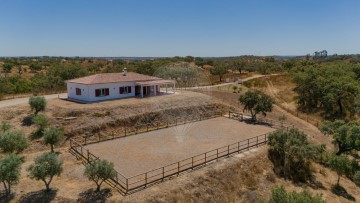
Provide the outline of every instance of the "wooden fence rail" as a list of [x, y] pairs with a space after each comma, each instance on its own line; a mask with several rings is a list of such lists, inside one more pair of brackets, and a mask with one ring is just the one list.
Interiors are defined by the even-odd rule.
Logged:
[[[264, 134], [244, 140], [215, 149], [206, 152], [168, 165], [164, 166], [130, 177], [126, 177], [117, 171], [116, 176], [111, 179], [106, 181], [108, 184], [119, 192], [124, 195], [147, 187], [152, 184], [163, 181], [168, 178], [196, 168], [204, 166], [209, 163], [216, 161], [222, 158], [228, 157], [234, 154], [243, 152], [266, 144], [268, 140], [268, 134]], [[95, 160], [100, 159], [83, 147], [85, 146], [72, 138], [70, 141], [70, 152], [78, 158], [82, 160], [84, 164], [90, 164]], [[183, 120], [183, 122], [176, 121], [175, 125], [183, 124], [190, 121]], [[280, 125], [282, 129], [288, 130], [290, 126]], [[275, 123], [268, 124], [272, 127], [277, 126]], [[155, 129], [160, 129], [159, 124]], [[229, 116], [231, 114], [237, 112], [229, 112]], [[170, 127], [169, 122], [165, 126]], [[147, 124], [147, 130], [150, 130]], [[193, 119], [194, 122], [199, 120]]]

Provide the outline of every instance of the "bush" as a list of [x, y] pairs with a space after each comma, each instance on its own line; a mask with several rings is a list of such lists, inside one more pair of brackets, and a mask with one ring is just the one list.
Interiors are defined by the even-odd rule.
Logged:
[[44, 111], [46, 106], [47, 102], [45, 98], [46, 97], [40, 96], [33, 96], [29, 98], [29, 104], [31, 108], [32, 111], [36, 110], [35, 111], [35, 115], [37, 115], [39, 111]]
[[8, 131], [1, 135], [0, 138], [0, 148], [6, 153], [14, 153], [12, 152], [19, 153], [23, 151], [23, 150], [27, 148], [28, 144], [26, 139], [22, 133], [18, 131]]
[[50, 189], [50, 184], [54, 176], [60, 176], [63, 170], [63, 166], [62, 168], [63, 163], [58, 157], [55, 153], [44, 153], [35, 159], [35, 163], [31, 165], [27, 168], [28, 173], [29, 171], [29, 176], [31, 179], [40, 180], [44, 182], [46, 187], [46, 190], [49, 191]]
[[3, 121], [2, 123], [1, 121], [0, 128], [0, 134], [3, 133], [7, 132], [6, 131], [10, 130], [12, 126], [11, 125], [11, 124], [5, 121]]
[[115, 171], [113, 163], [109, 162], [106, 160], [96, 160], [86, 165], [85, 168], [84, 174], [89, 180], [94, 181], [97, 186], [97, 187], [96, 191], [100, 191], [101, 184], [108, 179], [112, 178], [116, 176], [116, 171]]
[[307, 202], [312, 203], [324, 203], [326, 202], [322, 199], [321, 195], [314, 195], [314, 196], [309, 192], [307, 190], [303, 190], [303, 191], [299, 193], [293, 192], [287, 192], [284, 187], [284, 186], [280, 185], [282, 186], [276, 186], [272, 191], [270, 199], [268, 202], [271, 203], [303, 203]]
[[357, 171], [354, 176], [353, 179], [355, 183], [359, 188], [360, 186], [360, 171]]

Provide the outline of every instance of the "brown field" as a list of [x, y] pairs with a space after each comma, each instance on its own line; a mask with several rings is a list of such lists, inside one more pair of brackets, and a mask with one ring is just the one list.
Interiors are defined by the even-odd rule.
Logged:
[[[267, 148], [263, 147], [238, 155], [228, 159], [224, 159], [192, 172], [183, 174], [176, 178], [124, 197], [104, 183], [101, 196], [91, 192], [95, 185], [83, 176], [84, 165], [68, 152], [68, 141], [54, 150], [60, 153], [60, 157], [64, 162], [64, 171], [61, 176], [54, 179], [51, 185], [55, 192], [46, 196], [41, 190], [45, 188], [41, 181], [30, 180], [26, 167], [30, 165], [37, 156], [49, 150], [49, 146], [45, 146], [42, 139], [29, 140], [31, 146], [21, 154], [26, 160], [22, 168], [20, 184], [13, 186], [14, 196], [10, 202], [102, 202], [106, 200], [110, 202], [254, 202], [259, 198], [268, 199], [271, 189], [276, 185], [283, 184], [290, 191], [301, 191], [304, 187], [314, 193], [323, 194], [323, 198], [328, 202], [351, 202], [334, 194], [329, 190], [335, 182], [337, 177], [335, 172], [316, 164], [313, 167], [314, 177], [318, 184], [317, 186], [308, 184], [296, 185], [274, 175], [271, 161], [267, 157]], [[105, 134], [123, 126], [129, 126], [147, 121], [173, 119], [177, 117], [188, 116], [214, 112], [225, 112], [230, 109], [242, 112], [242, 107], [238, 102], [238, 98], [241, 93], [233, 93], [229, 91], [219, 91], [214, 89], [209, 95], [193, 92], [183, 91], [176, 95], [172, 95], [142, 99], [135, 98], [83, 105], [56, 99], [50, 100], [45, 114], [50, 118], [51, 125], [64, 128], [69, 137], [81, 136], [92, 131], [93, 127], [100, 128], [100, 132], [93, 132], [94, 136], [100, 133]], [[330, 137], [323, 135], [316, 126], [287, 112], [280, 105], [275, 105], [273, 111], [265, 117], [278, 121], [280, 116], [285, 116], [287, 123], [293, 124], [308, 135], [311, 142], [316, 144], [325, 143], [330, 151], [333, 147]], [[0, 121], [9, 121], [16, 130], [21, 130], [29, 137], [36, 127], [32, 125], [23, 125], [31, 113], [28, 104], [16, 106], [0, 109]], [[343, 176], [340, 182], [346, 189], [348, 193], [355, 197], [356, 201], [360, 201], [360, 194], [359, 187]], [[276, 88], [280, 88], [279, 82], [272, 85]], [[159, 147], [159, 142], [153, 144]], [[189, 150], [184, 150], [186, 156]], [[5, 201], [0, 196], [0, 202]], [[135, 135], [130, 139], [137, 139]], [[215, 141], [222, 142], [222, 138]], [[1, 183], [0, 190], [4, 189]], [[161, 154], [159, 148], [157, 153]], [[150, 139], [149, 136], [143, 139]]]
[[202, 153], [253, 137], [274, 131], [274, 129], [266, 126], [248, 124], [223, 117], [210, 119], [176, 126], [127, 137], [88, 145], [86, 147], [90, 152], [99, 157], [110, 161], [114, 163], [116, 170], [127, 177], [133, 176], [142, 173], [170, 164], [183, 160]]

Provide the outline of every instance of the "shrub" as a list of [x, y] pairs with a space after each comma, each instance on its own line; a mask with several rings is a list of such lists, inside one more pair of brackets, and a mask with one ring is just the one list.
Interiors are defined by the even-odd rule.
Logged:
[[44, 153], [35, 159], [35, 163], [31, 165], [26, 169], [29, 173], [29, 177], [32, 179], [39, 180], [43, 181], [46, 187], [46, 190], [49, 191], [50, 189], [50, 184], [54, 176], [60, 176], [63, 170], [63, 166], [62, 168], [63, 163], [58, 157], [55, 153]]
[[359, 188], [360, 186], [360, 171], [357, 171], [354, 176], [353, 179], [355, 183]]
[[26, 139], [22, 133], [18, 131], [8, 131], [1, 135], [0, 138], [0, 148], [6, 153], [14, 153], [12, 152], [19, 153], [23, 151], [23, 150], [27, 148], [28, 144]]
[[4, 133], [9, 130], [10, 130], [12, 126], [11, 125], [11, 124], [5, 121], [3, 121], [0, 125], [0, 134], [3, 133]]
[[44, 111], [46, 107], [47, 102], [45, 98], [46, 97], [40, 96], [33, 96], [29, 98], [29, 104], [31, 108], [31, 111], [35, 111], [35, 115], [37, 115], [40, 111]]
[[271, 203], [302, 203], [306, 202], [317, 203], [324, 203], [326, 202], [322, 199], [321, 195], [314, 195], [314, 196], [309, 192], [307, 190], [303, 190], [303, 191], [299, 193], [293, 192], [287, 192], [284, 187], [284, 186], [280, 185], [282, 186], [276, 186], [272, 191], [270, 199], [268, 202]]

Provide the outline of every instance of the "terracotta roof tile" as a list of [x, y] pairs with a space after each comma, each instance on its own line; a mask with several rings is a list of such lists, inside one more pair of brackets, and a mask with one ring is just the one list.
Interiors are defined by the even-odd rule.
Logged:
[[126, 76], [121, 73], [105, 73], [97, 74], [69, 80], [65, 81], [68, 83], [90, 84], [100, 84], [108, 83], [129, 82], [141, 82], [158, 80], [162, 80], [161, 78], [145, 75], [132, 72], [128, 72]]

